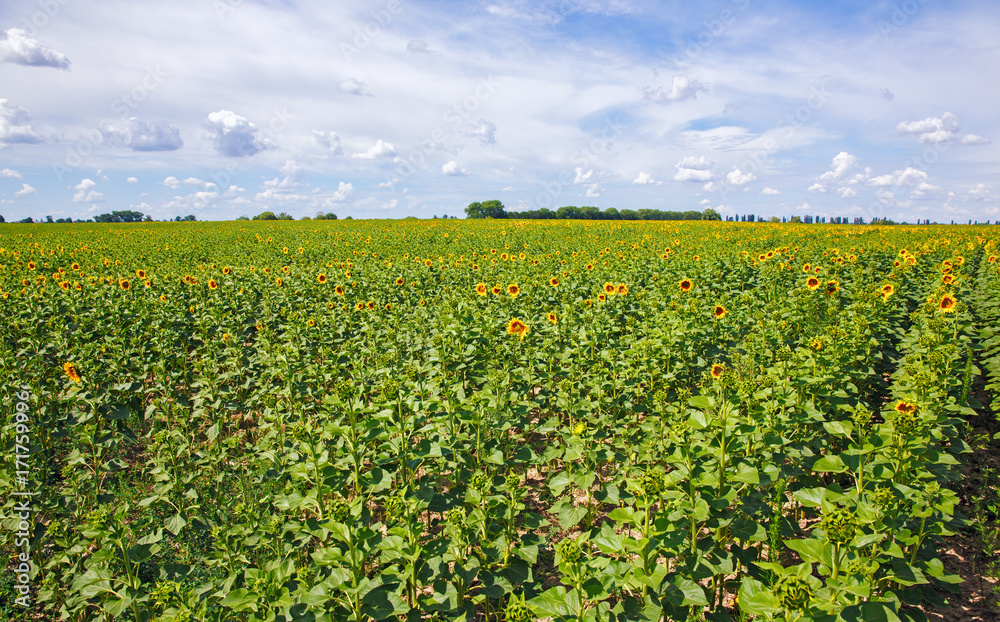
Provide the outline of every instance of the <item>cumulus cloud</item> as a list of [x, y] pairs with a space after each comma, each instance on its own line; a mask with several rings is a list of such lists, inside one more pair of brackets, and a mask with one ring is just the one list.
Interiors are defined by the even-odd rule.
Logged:
[[206, 123], [208, 135], [218, 153], [228, 157], [237, 157], [252, 156], [260, 151], [270, 148], [270, 142], [265, 138], [257, 135], [259, 130], [256, 125], [244, 117], [228, 110], [221, 110], [209, 114]]
[[176, 190], [181, 187], [181, 183], [179, 179], [173, 176], [169, 176], [160, 183], [167, 188]]
[[321, 131], [316, 130], [312, 131], [314, 143], [323, 148], [329, 151], [330, 155], [343, 155], [343, 150], [339, 135], [333, 131]]
[[477, 138], [483, 146], [496, 144], [496, 138], [495, 136], [497, 128], [496, 124], [485, 119], [479, 119], [476, 123], [469, 126], [465, 131], [465, 135]]
[[20, 197], [30, 195], [37, 194], [37, 190], [33, 187], [26, 183], [22, 183], [22, 189], [15, 192], [15, 196]]
[[205, 181], [195, 177], [190, 177], [185, 179], [183, 183], [186, 185], [198, 188], [205, 190], [215, 189], [217, 187], [215, 183]]
[[761, 192], [762, 195], [779, 195], [781, 194], [780, 190], [775, 189], [770, 187], [765, 187]]
[[892, 173], [871, 178], [868, 182], [874, 186], [884, 187], [891, 186], [915, 186], [927, 180], [928, 176], [926, 172], [910, 167], [903, 170], [898, 170]]
[[841, 150], [832, 160], [831, 170], [827, 171], [818, 177], [819, 182], [827, 183], [843, 179], [850, 170], [857, 162], [857, 157]]
[[368, 85], [364, 82], [352, 77], [339, 84], [339, 89], [343, 92], [359, 96], [373, 96], [368, 90]]
[[830, 169], [819, 176], [816, 182], [808, 188], [808, 192], [819, 193], [827, 193], [829, 185], [836, 184], [840, 187], [832, 191], [845, 199], [856, 195], [856, 191], [848, 192], [849, 187], [868, 180], [872, 170], [866, 167], [863, 171], [851, 174], [855, 168], [858, 161], [858, 157], [841, 150], [832, 160]]
[[354, 153], [351, 157], [355, 159], [373, 160], [375, 159], [395, 156], [396, 152], [393, 145], [378, 139], [375, 145], [374, 145], [366, 151]]
[[308, 198], [298, 192], [298, 189], [308, 186], [303, 168], [294, 160], [286, 160], [285, 164], [278, 170], [285, 177], [265, 181], [263, 185], [264, 190], [256, 195], [256, 200], [274, 200], [286, 202], [295, 201], [302, 201]]
[[698, 81], [681, 76], [673, 77], [671, 88], [668, 92], [661, 87], [652, 88], [650, 85], [643, 89], [643, 95], [646, 100], [659, 103], [694, 99], [699, 91], [707, 91], [706, 87]]
[[957, 117], [950, 112], [946, 112], [940, 117], [930, 117], [919, 121], [907, 122], [902, 122], [897, 125], [897, 133], [904, 135], [918, 135], [920, 143], [942, 143], [954, 139], [959, 129]]
[[960, 142], [964, 145], [979, 145], [988, 144], [992, 141], [989, 138], [974, 134], [968, 134], [963, 136]]
[[636, 178], [632, 183], [638, 185], [659, 185], [661, 182], [656, 181], [649, 173], [644, 172], [640, 172]]
[[42, 46], [38, 41], [27, 35], [24, 30], [17, 28], [9, 28], [4, 33], [4, 37], [0, 39], [0, 61], [30, 66], [44, 66], [67, 70], [70, 68], [70, 61], [64, 54]]
[[991, 198], [990, 189], [988, 185], [984, 183], [978, 183], [977, 185], [968, 191], [968, 198], [972, 200], [985, 201]]
[[704, 156], [687, 156], [675, 165], [678, 170], [674, 177], [675, 180], [682, 181], [710, 181], [713, 177], [712, 169], [715, 164]]
[[102, 127], [101, 132], [105, 141], [113, 145], [119, 145], [130, 148], [134, 151], [171, 151], [179, 149], [184, 144], [177, 127], [166, 121], [148, 123], [137, 118], [133, 118], [110, 121]]
[[30, 126], [31, 116], [25, 109], [5, 99], [0, 99], [0, 150], [11, 144], [20, 143], [31, 144], [43, 142], [43, 140]]
[[340, 181], [338, 188], [331, 196], [326, 198], [325, 202], [326, 204], [343, 202], [349, 199], [353, 196], [353, 184]]
[[459, 167], [456, 161], [453, 160], [446, 163], [442, 166], [442, 174], [449, 176], [463, 176], [468, 175], [468, 170]]
[[5, 169], [0, 169], [0, 178], [19, 179], [22, 177], [18, 171], [7, 168], [3, 168]]
[[575, 177], [573, 183], [577, 184], [589, 183], [593, 176], [593, 170], [588, 170], [584, 172], [582, 167], [575, 167]]
[[598, 182], [587, 186], [585, 196], [591, 198], [599, 197], [603, 194], [603, 189]]
[[842, 198], [850, 198], [856, 196], [858, 192], [854, 188], [850, 187], [842, 187], [837, 190], [837, 194]]
[[127, 183], [133, 184], [138, 183], [139, 180], [137, 178], [133, 176], [134, 177], [128, 177], [126, 181], [127, 181]]
[[726, 179], [727, 183], [731, 185], [745, 185], [757, 179], [756, 175], [751, 172], [744, 173], [739, 168], [735, 168], [727, 174]]
[[95, 190], [96, 182], [88, 178], [84, 178], [78, 185], [72, 188], [77, 191], [73, 197], [73, 202], [102, 202], [106, 197], [101, 193]]

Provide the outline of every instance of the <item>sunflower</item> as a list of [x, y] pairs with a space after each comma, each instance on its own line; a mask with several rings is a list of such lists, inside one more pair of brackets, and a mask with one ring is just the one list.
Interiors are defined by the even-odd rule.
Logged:
[[475, 290], [478, 295], [482, 296], [486, 296], [488, 292], [488, 288], [484, 283], [480, 282], [476, 286]]
[[802, 266], [802, 268], [803, 272], [807, 274], [811, 272], [812, 268], [811, 264], [807, 263]]
[[950, 293], [946, 293], [942, 298], [939, 303], [939, 309], [943, 312], [947, 313], [952, 312], [956, 310], [957, 300], [954, 295]]
[[623, 284], [618, 284], [616, 291], [617, 294], [623, 296], [627, 295], [628, 291], [627, 285]]
[[585, 267], [586, 270], [591, 271], [594, 269], [594, 265], [592, 263], [588, 263]]
[[36, 265], [33, 261], [29, 261], [27, 265], [28, 269], [30, 270], [34, 270], [36, 269]]
[[369, 310], [373, 310], [375, 309], [375, 305], [374, 301], [368, 301], [367, 306]]
[[396, 286], [400, 286], [404, 285], [405, 281], [402, 277], [398, 277], [395, 281]]
[[162, 295], [161, 293], [161, 295], [159, 298], [161, 302], [167, 302], [167, 298], [166, 295]]
[[324, 284], [327, 282], [328, 278], [326, 274], [322, 273], [321, 273], [317, 275], [317, 280], [320, 284]]
[[66, 281], [60, 281], [58, 284], [59, 287], [64, 290], [69, 290], [69, 283]]
[[222, 273], [225, 275], [229, 275], [231, 272], [231, 268], [227, 266], [225, 266], [224, 268], [223, 266]]
[[713, 316], [717, 319], [723, 319], [727, 313], [727, 309], [722, 305], [715, 305], [712, 312]]
[[690, 292], [693, 287], [693, 282], [689, 279], [682, 279], [679, 283], [680, 290], [684, 292]]
[[602, 302], [606, 301], [607, 297], [604, 293], [600, 293], [597, 297], [600, 302]]
[[552, 277], [549, 282], [551, 286], [555, 287], [559, 285], [560, 282], [559, 282], [558, 278]]
[[313, 327], [315, 326], [315, 320], [311, 318], [307, 320], [307, 322], [308, 326]]
[[282, 286], [283, 285], [283, 281], [279, 276], [275, 281], [278, 286]]
[[806, 282], [806, 286], [811, 290], [815, 290], [819, 287], [820, 283], [819, 279], [815, 277], [809, 277]]
[[608, 295], [613, 295], [616, 293], [617, 289], [615, 285], [609, 282], [606, 282], [603, 287], [604, 292]]
[[65, 373], [71, 382], [76, 383], [80, 383], [82, 380], [78, 370], [74, 363], [70, 362], [65, 362], [63, 365], [63, 369]]
[[713, 378], [718, 379], [722, 376], [725, 370], [724, 365], [716, 363], [712, 365], [711, 371], [710, 373]]
[[839, 290], [839, 284], [836, 280], [832, 280], [827, 282], [825, 290], [827, 295], [831, 295], [837, 293]]
[[500, 285], [495, 285], [491, 290], [491, 291], [494, 295], [498, 295], [502, 293], [502, 289]]
[[520, 293], [520, 287], [516, 284], [509, 284], [507, 288], [508, 294], [512, 297], [517, 297]]
[[522, 339], [528, 333], [528, 325], [518, 318], [512, 318], [507, 325], [507, 333], [510, 335], [515, 335]]
[[386, 303], [384, 307], [385, 311], [391, 311], [391, 305], [390, 303]]
[[360, 311], [364, 309], [365, 307], [364, 303], [360, 302], [359, 302], [354, 306], [355, 310]]
[[208, 283], [208, 285], [209, 289], [214, 290], [218, 288], [218, 286], [217, 282], [212, 279], [210, 279]]
[[128, 290], [130, 287], [130, 282], [126, 279], [120, 279], [119, 282], [119, 286], [124, 290]]
[[589, 298], [587, 299], [585, 299], [584, 302], [588, 307], [591, 307], [593, 303], [592, 302]]
[[334, 289], [334, 293], [339, 296], [343, 296], [344, 294], [344, 290], [342, 286], [341, 285], [337, 285]]
[[551, 312], [547, 314], [547, 320], [553, 324], [557, 324], [558, 322], [557, 316], [555, 315], [556, 314]]
[[917, 410], [917, 406], [911, 402], [904, 400], [899, 400], [893, 408], [898, 412], [907, 415], [915, 414]]
[[988, 258], [988, 263], [995, 263], [997, 260], [998, 259], [996, 255], [990, 255]]
[[822, 350], [825, 344], [824, 344], [823, 340], [819, 338], [815, 338], [809, 343], [809, 347], [814, 351], [818, 351]]
[[75, 271], [81, 270], [80, 269], [80, 265], [77, 263], [75, 262], [71, 265], [71, 269]]
[[152, 286], [152, 282], [148, 280], [144, 281], [144, 286], [147, 288], [151, 288]]

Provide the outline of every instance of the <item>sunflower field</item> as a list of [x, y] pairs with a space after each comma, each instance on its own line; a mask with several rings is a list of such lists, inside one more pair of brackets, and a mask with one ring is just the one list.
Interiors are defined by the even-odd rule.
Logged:
[[0, 377], [4, 450], [0, 472], [4, 565], [0, 609], [12, 619], [150, 620], [919, 620], [959, 588], [938, 551], [965, 524], [955, 489], [969, 448], [962, 439], [982, 395], [1000, 395], [1000, 228], [655, 222], [407, 220], [86, 225], [4, 225], [0, 233]]

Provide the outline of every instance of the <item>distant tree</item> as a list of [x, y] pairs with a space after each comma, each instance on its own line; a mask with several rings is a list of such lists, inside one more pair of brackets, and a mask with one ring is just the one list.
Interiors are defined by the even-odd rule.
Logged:
[[4, 223], [6, 222], [3, 216], [1, 214], [0, 216], [0, 223]]
[[345, 220], [353, 220], [353, 217], [351, 216], [347, 216], [346, 215]]
[[150, 215], [146, 215], [143, 220], [143, 222], [153, 222], [153, 220]]
[[802, 220], [800, 216], [792, 216], [789, 222], [795, 224], [801, 224]]
[[300, 220], [305, 221], [311, 221], [312, 219], [312, 218], [306, 215], [306, 216], [301, 217]]
[[189, 222], [195, 222], [197, 218], [193, 215], [189, 214], [182, 219], [182, 221]]
[[238, 217], [235, 219], [238, 221], [247, 221], [251, 219], [245, 215], [242, 215]]
[[323, 218], [323, 219], [328, 220], [337, 220], [338, 218], [336, 214], [332, 213], [327, 213]]
[[505, 207], [500, 200], [491, 200], [490, 201], [470, 203], [465, 210], [468, 218], [492, 218], [497, 219], [506, 217]]
[[265, 221], [277, 220], [278, 218], [273, 212], [269, 211], [265, 211], [253, 217], [253, 220], [267, 220]]
[[60, 218], [55, 220], [55, 223], [72, 223], [73, 221], [71, 217], [66, 217], [68, 218]]
[[711, 208], [708, 208], [703, 211], [701, 216], [701, 220], [708, 220], [721, 221], [721, 215], [715, 210]]
[[294, 217], [289, 214], [286, 212], [282, 212], [277, 215], [277, 219], [280, 220], [294, 220]]
[[772, 216], [769, 220], [769, 222], [774, 223], [778, 223], [782, 222], [781, 219], [776, 216]]
[[27, 224], [34, 223], [34, 221], [30, 216], [25, 218], [18, 221], [17, 220], [18, 223]]
[[54, 223], [54, 221], [51, 215], [47, 215], [46, 218], [45, 222], [48, 223]]

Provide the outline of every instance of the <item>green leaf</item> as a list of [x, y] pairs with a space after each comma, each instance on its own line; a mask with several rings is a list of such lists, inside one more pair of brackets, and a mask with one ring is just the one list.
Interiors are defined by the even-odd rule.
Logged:
[[564, 530], [569, 530], [583, 519], [587, 512], [586, 506], [573, 507], [571, 501], [561, 507], [558, 514], [560, 525]]
[[249, 610], [256, 612], [258, 610], [257, 605], [258, 596], [244, 588], [240, 588], [230, 592], [226, 597], [221, 600], [219, 604], [224, 607], [232, 609], [235, 612], [239, 612]]
[[366, 615], [378, 620], [384, 620], [394, 616], [397, 616], [408, 612], [410, 608], [402, 600], [399, 596], [385, 587], [382, 587], [369, 592], [364, 596], [363, 601], [365, 606], [363, 610]]
[[785, 545], [799, 554], [803, 561], [810, 562], [822, 562], [825, 556], [833, 553], [833, 545], [814, 538], [808, 538], [806, 539], [795, 539], [785, 540]]
[[847, 470], [847, 468], [843, 461], [839, 456], [831, 455], [827, 455], [819, 458], [813, 465], [812, 469], [816, 472], [828, 472], [839, 473]]
[[741, 611], [749, 615], [761, 616], [770, 619], [775, 611], [781, 607], [777, 597], [761, 582], [748, 577], [743, 579], [738, 594], [738, 600]]
[[187, 523], [185, 519], [178, 513], [166, 520], [165, 526], [169, 531], [175, 535], [178, 535], [183, 528]]

